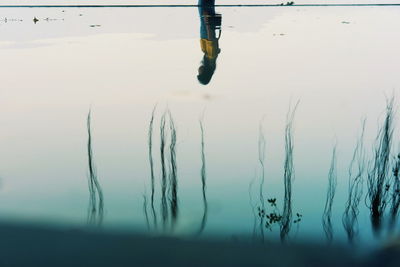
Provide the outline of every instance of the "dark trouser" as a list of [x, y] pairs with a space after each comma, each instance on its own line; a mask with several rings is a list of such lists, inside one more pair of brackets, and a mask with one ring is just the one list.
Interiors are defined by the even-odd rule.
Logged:
[[199, 6], [214, 6], [215, 4], [215, 0], [199, 0], [198, 3]]

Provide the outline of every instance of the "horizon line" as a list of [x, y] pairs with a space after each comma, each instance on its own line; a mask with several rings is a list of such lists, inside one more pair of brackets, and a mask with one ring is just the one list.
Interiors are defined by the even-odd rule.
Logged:
[[[199, 7], [199, 5], [179, 4], [173, 5], [175, 4], [161, 4], [155, 5], [148, 4], [138, 5], [133, 4], [121, 5], [122, 4], [110, 5], [83, 4], [81, 5], [0, 5], [0, 8], [131, 8], [170, 7]], [[367, 7], [378, 6], [400, 6], [400, 3], [377, 3], [343, 4], [295, 4], [291, 5], [281, 4], [225, 4], [213, 5], [216, 7], [334, 7], [363, 6]]]

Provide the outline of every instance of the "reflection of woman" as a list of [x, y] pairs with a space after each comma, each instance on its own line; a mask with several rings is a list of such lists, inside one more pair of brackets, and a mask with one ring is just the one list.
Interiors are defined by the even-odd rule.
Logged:
[[[215, 0], [199, 0], [199, 12], [201, 24], [200, 31], [200, 40], [201, 50], [203, 51], [204, 55], [201, 65], [198, 70], [198, 75], [197, 77], [200, 83], [205, 85], [209, 83], [215, 71], [216, 67], [216, 61], [220, 50], [218, 41], [219, 41], [221, 30], [221, 15], [215, 13]], [[220, 30], [218, 36], [217, 35], [216, 30]]]

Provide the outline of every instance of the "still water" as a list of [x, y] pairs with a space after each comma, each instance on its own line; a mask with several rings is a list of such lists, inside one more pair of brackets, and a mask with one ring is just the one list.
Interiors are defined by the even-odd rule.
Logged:
[[[2, 78], [0, 85], [0, 220], [7, 221], [45, 223], [70, 227], [92, 226], [108, 229], [140, 231], [172, 235], [294, 240], [312, 239], [320, 241], [347, 242], [348, 238], [342, 221], [349, 195], [349, 168], [355, 154], [351, 177], [356, 177], [359, 165], [363, 170], [358, 187], [359, 204], [353, 207], [358, 223], [354, 223], [355, 243], [367, 246], [381, 242], [392, 233], [388, 229], [396, 178], [392, 172], [400, 146], [396, 128], [400, 83], [398, 72], [400, 66], [399, 7], [308, 7], [218, 8], [214, 11], [191, 8], [105, 8], [0, 9], [0, 71]], [[373, 235], [370, 217], [367, 172], [372, 178], [386, 172], [384, 187], [388, 184], [386, 208], [383, 213], [380, 234]], [[391, 151], [384, 150], [374, 170], [374, 151], [379, 130], [384, 124], [393, 95], [393, 135], [390, 143], [382, 133], [378, 140], [390, 145]]]

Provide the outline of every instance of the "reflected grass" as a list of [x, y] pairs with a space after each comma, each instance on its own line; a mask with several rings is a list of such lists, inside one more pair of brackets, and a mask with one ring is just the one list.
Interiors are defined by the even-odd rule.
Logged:
[[103, 221], [104, 213], [104, 202], [102, 189], [98, 180], [97, 172], [93, 156], [92, 141], [91, 118], [91, 109], [87, 116], [87, 129], [88, 139], [87, 144], [88, 166], [89, 173], [88, 176], [89, 199], [88, 216], [88, 223], [93, 225], [101, 225]]
[[387, 100], [385, 117], [383, 125], [379, 128], [376, 140], [373, 159], [369, 162], [369, 168], [367, 178], [367, 183], [368, 189], [366, 202], [367, 206], [370, 210], [370, 217], [373, 230], [375, 234], [379, 234], [382, 226], [384, 213], [387, 205], [390, 185], [389, 182], [390, 157], [393, 133], [393, 120], [394, 112], [393, 108], [394, 102], [394, 97]]
[[165, 230], [168, 217], [168, 206], [166, 197], [167, 189], [167, 181], [166, 158], [165, 152], [166, 148], [166, 134], [165, 130], [166, 124], [166, 113], [164, 113], [161, 118], [160, 125], [160, 150], [161, 174], [161, 210], [162, 222], [164, 230]]
[[147, 207], [148, 207], [148, 203], [146, 202], [148, 202], [146, 194], [143, 194], [143, 211], [145, 218], [147, 228], [148, 230], [152, 229], [150, 227], [150, 223]]
[[[265, 239], [265, 234], [264, 229], [273, 230], [274, 225], [279, 225], [280, 230], [279, 233], [280, 239], [283, 243], [287, 241], [293, 223], [299, 225], [302, 219], [302, 215], [300, 213], [296, 213], [295, 219], [293, 219], [292, 210], [292, 185], [295, 175], [293, 157], [294, 146], [293, 127], [294, 118], [299, 102], [297, 102], [294, 106], [290, 106], [286, 119], [285, 132], [285, 150], [284, 173], [283, 177], [284, 185], [283, 212], [281, 212], [278, 207], [277, 198], [271, 198], [265, 199], [263, 191], [265, 180], [265, 137], [261, 122], [259, 126], [258, 149], [258, 163], [261, 173], [258, 178], [260, 182], [258, 188], [258, 205], [253, 203], [252, 189], [255, 182], [255, 178], [250, 181], [248, 189], [249, 200], [253, 216], [253, 240], [256, 240], [258, 234], [261, 242], [264, 243]], [[257, 218], [258, 222], [259, 234], [257, 232]], [[266, 204], [268, 204], [268, 210], [266, 205]]]
[[342, 216], [342, 224], [345, 230], [349, 244], [353, 244], [355, 239], [358, 234], [358, 224], [359, 206], [363, 193], [363, 183], [366, 170], [366, 162], [364, 146], [364, 137], [366, 120], [364, 119], [362, 122], [362, 128], [360, 136], [357, 141], [350, 164], [348, 171], [348, 195], [346, 203], [345, 210]]
[[[359, 206], [361, 200], [364, 195], [370, 214], [371, 224], [375, 233], [379, 232], [388, 217], [391, 227], [395, 227], [400, 207], [400, 153], [396, 158], [391, 157], [393, 138], [394, 97], [387, 100], [385, 117], [376, 137], [371, 158], [367, 162], [364, 146], [365, 120], [362, 121], [362, 130], [355, 147], [348, 170], [348, 194], [344, 212], [342, 216], [342, 223], [349, 242], [353, 243], [359, 232], [358, 226]], [[166, 109], [161, 115], [159, 122], [159, 150], [154, 148], [154, 132], [156, 121], [156, 107], [154, 107], [148, 124], [147, 141], [151, 190], [150, 195], [143, 194], [143, 211], [148, 229], [156, 229], [159, 222], [163, 232], [175, 232], [180, 213], [178, 186], [178, 163], [177, 152], [178, 136], [175, 121], [170, 110]], [[299, 102], [294, 105], [287, 111], [284, 131], [283, 198], [278, 197], [279, 200], [264, 193], [266, 170], [266, 142], [262, 120], [258, 126], [257, 155], [256, 164], [258, 171], [254, 179], [250, 182], [248, 190], [253, 217], [253, 240], [259, 239], [264, 242], [267, 229], [271, 231], [274, 226], [279, 227], [279, 237], [282, 243], [288, 242], [295, 231], [294, 226], [302, 220], [302, 214], [293, 212], [293, 184], [295, 177], [294, 150], [294, 121]], [[88, 111], [87, 122], [88, 143], [87, 147], [89, 172], [88, 179], [90, 198], [88, 221], [94, 224], [102, 224], [104, 209], [103, 193], [98, 178], [94, 160], [92, 145], [91, 110]], [[332, 151], [324, 209], [322, 216], [322, 226], [328, 243], [333, 242], [332, 209], [336, 193], [337, 181], [337, 149], [335, 144]], [[202, 234], [206, 226], [208, 217], [206, 153], [205, 148], [205, 129], [202, 117], [199, 121], [200, 130], [201, 166], [200, 171], [203, 211], [200, 224], [192, 233]], [[367, 181], [367, 195], [363, 194], [363, 180]], [[154, 208], [155, 204], [161, 204], [159, 210]], [[156, 184], [160, 186], [160, 190], [156, 190]], [[386, 207], [391, 207], [388, 214]], [[160, 183], [155, 183], [158, 178]], [[254, 196], [251, 194], [254, 188]], [[157, 170], [161, 172], [156, 175]]]
[[[166, 232], [174, 229], [178, 219], [179, 211], [178, 184], [178, 175], [176, 149], [177, 141], [177, 133], [173, 117], [171, 113], [168, 109], [161, 115], [159, 128], [160, 142], [159, 150], [161, 174], [160, 205], [160, 213], [158, 216], [155, 207], [156, 198], [155, 177], [155, 169], [153, 149], [153, 136], [156, 105], [151, 114], [149, 125], [147, 142], [148, 150], [148, 157], [150, 169], [150, 182], [151, 186], [150, 203], [151, 213], [153, 224], [149, 227], [158, 230], [158, 218], [161, 218], [162, 231]], [[143, 211], [146, 221], [149, 220], [147, 209], [148, 204], [147, 195], [143, 200]]]
[[170, 138], [169, 155], [170, 155], [169, 160], [169, 178], [170, 192], [169, 200], [170, 204], [171, 220], [171, 225], [172, 229], [174, 228], [178, 217], [179, 206], [178, 205], [178, 188], [177, 171], [176, 148], [177, 137], [176, 130], [173, 118], [170, 111], [168, 111], [169, 121]]
[[264, 237], [265, 239], [264, 233], [265, 221], [264, 223], [265, 213], [265, 200], [263, 190], [264, 192], [265, 174], [265, 162], [266, 144], [264, 132], [263, 127], [263, 120], [260, 121], [259, 127], [258, 148], [258, 161], [259, 161], [261, 176], [260, 174], [259, 194], [259, 198], [260, 204], [258, 208], [259, 222], [260, 237], [262, 242], [264, 242]]
[[398, 154], [395, 160], [392, 172], [392, 177], [391, 186], [392, 184], [391, 199], [390, 216], [389, 227], [392, 232], [393, 231], [397, 222], [400, 205], [400, 180], [399, 176], [400, 166], [400, 154]]
[[201, 168], [200, 172], [202, 185], [202, 190], [203, 210], [203, 214], [199, 229], [197, 233], [198, 235], [202, 234], [205, 228], [207, 222], [208, 214], [208, 204], [206, 192], [207, 185], [206, 184], [207, 180], [206, 163], [205, 149], [204, 132], [203, 118], [202, 117], [199, 121], [200, 130], [201, 134]]
[[150, 199], [151, 203], [151, 208], [153, 219], [153, 224], [156, 229], [158, 224], [157, 220], [157, 216], [154, 205], [155, 185], [154, 165], [153, 152], [153, 148], [152, 150], [153, 144], [153, 129], [154, 119], [156, 108], [158, 106], [155, 105], [151, 114], [151, 117], [149, 125], [148, 134], [148, 156], [150, 168], [150, 175], [151, 191], [151, 195]]
[[290, 232], [291, 227], [292, 223], [292, 185], [295, 175], [293, 159], [294, 142], [293, 137], [293, 125], [295, 113], [299, 103], [298, 101], [294, 106], [294, 108], [290, 107], [287, 114], [285, 132], [285, 151], [284, 174], [284, 199], [283, 206], [282, 219], [280, 222], [280, 237], [282, 242], [286, 241]]
[[323, 229], [325, 233], [325, 235], [329, 244], [332, 242], [333, 238], [333, 231], [331, 218], [332, 216], [332, 208], [333, 202], [335, 195], [337, 183], [336, 157], [336, 145], [335, 145], [332, 152], [332, 155], [330, 167], [328, 175], [328, 186], [325, 204], [324, 210], [322, 218]]

